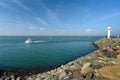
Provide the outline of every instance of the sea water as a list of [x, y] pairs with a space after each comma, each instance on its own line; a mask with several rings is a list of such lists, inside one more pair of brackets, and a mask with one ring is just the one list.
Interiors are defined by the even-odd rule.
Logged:
[[[8, 68], [12, 67], [19, 68], [41, 68], [41, 69], [57, 66], [59, 66], [75, 59], [76, 58], [83, 56], [87, 54], [96, 49], [93, 44], [93, 42], [101, 38], [100, 36], [1, 36], [0, 39], [0, 68]], [[28, 38], [32, 39], [34, 42], [31, 44], [26, 44], [25, 42]]]

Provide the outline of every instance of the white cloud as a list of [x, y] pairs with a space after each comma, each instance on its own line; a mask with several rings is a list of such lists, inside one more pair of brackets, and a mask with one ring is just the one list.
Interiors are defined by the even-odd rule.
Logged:
[[49, 8], [41, 1], [40, 0], [40, 5], [43, 7], [46, 12], [47, 15], [50, 20], [50, 22], [51, 22], [57, 26], [61, 26], [61, 22], [58, 17], [55, 13], [56, 12], [54, 12]]
[[94, 32], [95, 30], [90, 29], [86, 29], [85, 32], [88, 32], [86, 33], [90, 32]]
[[5, 3], [0, 2], [0, 6], [11, 9], [12, 9], [14, 8], [9, 5]]
[[45, 30], [46, 28], [35, 26], [34, 25], [30, 23], [26, 23], [26, 27], [32, 30]]
[[32, 10], [28, 7], [23, 4], [23, 3], [18, 0], [10, 0], [14, 3], [17, 4], [17, 5], [25, 10], [32, 12]]
[[31, 26], [33, 24], [30, 23], [26, 23], [27, 26]]
[[58, 18], [55, 13], [54, 13], [49, 9], [47, 9], [47, 16], [51, 19], [55, 21], [58, 21]]
[[36, 17], [36, 19], [39, 23], [43, 25], [47, 25], [47, 24], [44, 20], [39, 18], [40, 17]]
[[47, 14], [48, 17], [54, 20], [58, 19], [57, 18], [56, 14], [51, 11], [41, 0], [41, 3], [40, 3], [42, 7], [46, 10]]
[[42, 27], [36, 27], [30, 26], [29, 29], [34, 30], [38, 30], [42, 31], [46, 29]]
[[101, 20], [105, 20], [111, 18], [118, 16], [120, 16], [120, 13], [111, 13], [113, 14], [109, 14], [100, 18]]
[[45, 30], [45, 28], [40, 27], [39, 30]]
[[38, 27], [36, 27], [30, 26], [29, 29], [38, 29]]
[[58, 32], [65, 32], [65, 30], [55, 30]]

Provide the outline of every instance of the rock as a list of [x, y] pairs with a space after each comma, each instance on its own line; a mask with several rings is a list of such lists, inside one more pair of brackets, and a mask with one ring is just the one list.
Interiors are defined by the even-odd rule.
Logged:
[[91, 66], [91, 64], [92, 63], [88, 62], [84, 64], [81, 70], [82, 71]]
[[108, 57], [109, 58], [117, 58], [117, 52], [113, 51], [115, 50], [109, 49], [108, 50], [104, 52], [104, 55]]
[[120, 46], [116, 46], [116, 47], [119, 51], [120, 47]]
[[[37, 77], [40, 77], [41, 76], [40, 72], [38, 75], [37, 73]], [[50, 75], [50, 72], [49, 73]]]
[[64, 80], [70, 80], [70, 78], [71, 77], [67, 76], [62, 79]]
[[97, 50], [95, 53], [97, 57], [104, 57], [104, 55], [102, 51]]
[[120, 54], [120, 49], [116, 51], [118, 55], [119, 54]]
[[16, 80], [20, 80], [22, 78], [18, 77], [17, 78]]
[[35, 80], [41, 80], [39, 78], [35, 78]]
[[87, 62], [90, 62], [96, 59], [97, 57], [97, 55], [92, 53], [95, 53], [93, 52], [92, 52], [86, 56], [85, 55], [85, 60], [86, 58]]
[[73, 71], [80, 70], [81, 70], [81, 67], [78, 65], [72, 65], [72, 67], [71, 65], [69, 69]]
[[72, 62], [70, 62], [66, 65], [72, 66], [73, 64], [73, 60]]
[[67, 75], [70, 77], [68, 78], [72, 78], [73, 77], [73, 73], [69, 71]]
[[0, 78], [0, 80], [5, 80], [2, 78]]
[[66, 68], [66, 66], [65, 65], [61, 65], [61, 67], [60, 68], [65, 70]]
[[86, 74], [88, 75], [84, 78], [87, 80], [93, 80], [93, 75], [94, 77], [93, 73], [88, 73], [90, 74]]
[[84, 77], [87, 76], [87, 75], [92, 73], [93, 71], [94, 70], [90, 67], [87, 68], [83, 69], [85, 70], [81, 70], [81, 73]]
[[84, 80], [83, 76], [81, 75], [79, 71], [75, 71], [74, 70], [72, 79], [79, 80]]
[[[41, 78], [43, 78], [43, 79], [47, 77], [47, 75], [48, 74], [45, 73], [41, 74]], [[53, 74], [52, 72], [51, 74]]]
[[10, 77], [6, 77], [5, 80], [10, 80]]
[[96, 76], [95, 75], [94, 80], [111, 80], [102, 76]]
[[59, 68], [58, 68], [56, 73], [59, 74], [64, 71], [63, 69]]
[[5, 78], [6, 77], [2, 76], [1, 75], [0, 80], [5, 80]]
[[115, 65], [118, 64], [118, 61], [110, 61], [112, 62], [108, 62]]
[[105, 59], [102, 57], [97, 57], [98, 59], [103, 60]]
[[5, 80], [2, 78], [0, 78], [0, 80]]
[[75, 78], [77, 79], [70, 79], [73, 80], [81, 80], [79, 79]]
[[59, 80], [63, 80], [67, 75], [68, 74], [64, 71], [60, 73], [59, 76]]
[[27, 80], [33, 80], [33, 78], [31, 76], [26, 79]]
[[[97, 62], [96, 60], [92, 62], [92, 67], [93, 69], [97, 69], [101, 68], [105, 66], [103, 62], [102, 64], [99, 59]], [[101, 59], [102, 59], [102, 58], [101, 57]]]
[[84, 64], [80, 72], [83, 76], [85, 78], [87, 79], [85, 80], [88, 80], [92, 78], [93, 74], [93, 69], [89, 66], [91, 66], [91, 63], [88, 63]]
[[107, 65], [115, 65], [119, 63], [117, 59], [115, 58], [108, 58], [106, 59]]
[[95, 69], [93, 72], [94, 76], [100, 76], [99, 72], [97, 72], [99, 71]]
[[11, 77], [11, 80], [15, 80], [15, 79], [13, 75], [9, 77]]
[[117, 54], [117, 59], [120, 60], [120, 53], [118, 56]]

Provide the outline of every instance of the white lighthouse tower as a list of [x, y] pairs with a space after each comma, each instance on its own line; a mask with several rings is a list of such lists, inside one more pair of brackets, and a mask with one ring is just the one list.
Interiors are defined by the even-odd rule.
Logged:
[[110, 26], [108, 27], [107, 28], [108, 33], [107, 38], [110, 39], [110, 35], [111, 27]]

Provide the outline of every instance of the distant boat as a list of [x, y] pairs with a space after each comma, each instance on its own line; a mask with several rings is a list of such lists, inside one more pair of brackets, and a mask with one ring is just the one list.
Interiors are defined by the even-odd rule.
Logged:
[[29, 44], [32, 43], [34, 42], [30, 39], [28, 39], [24, 42]]

